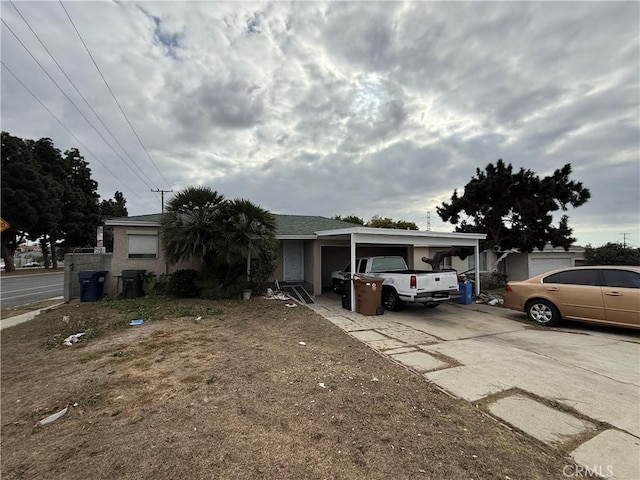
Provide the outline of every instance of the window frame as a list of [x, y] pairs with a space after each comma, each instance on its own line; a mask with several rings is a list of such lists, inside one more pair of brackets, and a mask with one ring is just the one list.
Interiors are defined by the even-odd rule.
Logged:
[[[159, 237], [158, 232], [150, 231], [126, 231], [127, 239], [127, 258], [131, 260], [150, 260], [159, 258]], [[132, 250], [132, 239], [136, 239], [141, 243], [137, 244]], [[144, 248], [146, 247], [150, 247], [153, 242], [153, 248]], [[146, 236], [147, 243], [144, 242], [145, 238]], [[133, 249], [135, 253], [131, 253]]]

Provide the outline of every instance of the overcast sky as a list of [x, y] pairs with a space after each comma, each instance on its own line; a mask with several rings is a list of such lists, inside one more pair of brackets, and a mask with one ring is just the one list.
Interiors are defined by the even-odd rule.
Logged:
[[464, 188], [477, 169], [500, 159], [544, 176], [571, 162], [574, 178], [590, 189], [592, 197], [586, 205], [567, 211], [578, 244], [598, 246], [611, 241], [640, 247], [640, 3], [636, 2], [375, 2], [217, 3], [207, 2], [1, 2], [2, 130], [22, 138], [50, 137], [62, 152], [76, 146], [90, 164], [102, 198], [112, 198], [116, 189], [124, 193], [130, 215], [157, 213], [161, 208], [160, 194], [151, 189], [177, 191], [191, 185], [206, 185], [230, 198], [246, 198], [275, 213], [331, 216], [353, 214], [368, 220], [374, 215], [415, 222], [421, 228], [440, 232], [454, 229], [436, 214], [436, 207]]

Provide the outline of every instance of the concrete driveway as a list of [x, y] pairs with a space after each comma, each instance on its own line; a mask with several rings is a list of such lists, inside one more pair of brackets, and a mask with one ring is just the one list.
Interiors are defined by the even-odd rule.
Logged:
[[428, 380], [455, 396], [468, 400], [495, 417], [548, 445], [571, 453], [578, 466], [568, 465], [565, 474], [568, 478], [589, 471], [605, 478], [640, 480], [640, 332], [573, 324], [554, 329], [538, 327], [527, 322], [524, 314], [486, 305], [442, 305], [434, 310], [412, 305], [400, 312], [387, 312], [380, 316], [367, 316], [341, 309], [340, 297], [328, 294], [316, 298], [317, 303], [309, 307], [353, 336], [392, 359], [421, 374]]

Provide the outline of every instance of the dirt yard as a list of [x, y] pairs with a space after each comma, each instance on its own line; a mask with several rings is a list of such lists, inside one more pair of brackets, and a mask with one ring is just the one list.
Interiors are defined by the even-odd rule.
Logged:
[[[548, 448], [496, 422], [473, 405], [444, 394], [421, 377], [374, 352], [304, 306], [286, 307], [286, 302], [253, 298], [249, 301], [181, 301], [147, 298], [94, 303], [69, 304], [41, 315], [34, 320], [2, 331], [2, 388], [1, 475], [3, 479], [44, 478], [77, 479], [351, 479], [562, 479], [562, 468], [571, 463], [566, 454]], [[53, 423], [39, 425], [40, 420], [67, 407], [67, 413]], [[87, 332], [74, 346], [62, 345], [68, 334]], [[144, 318], [143, 325], [129, 326], [130, 319]]]

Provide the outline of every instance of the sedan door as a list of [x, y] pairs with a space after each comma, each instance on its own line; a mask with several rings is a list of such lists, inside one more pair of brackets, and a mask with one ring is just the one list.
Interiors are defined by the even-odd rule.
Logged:
[[628, 270], [620, 269], [603, 270], [605, 282], [603, 289], [603, 295], [606, 318], [607, 321], [618, 324], [626, 324], [636, 327], [640, 326], [640, 274]]
[[605, 321], [606, 317], [599, 271], [595, 269], [586, 269], [582, 270], [571, 270], [555, 273], [544, 278], [543, 282], [546, 293], [560, 310], [563, 317], [568, 318], [601, 321]]

